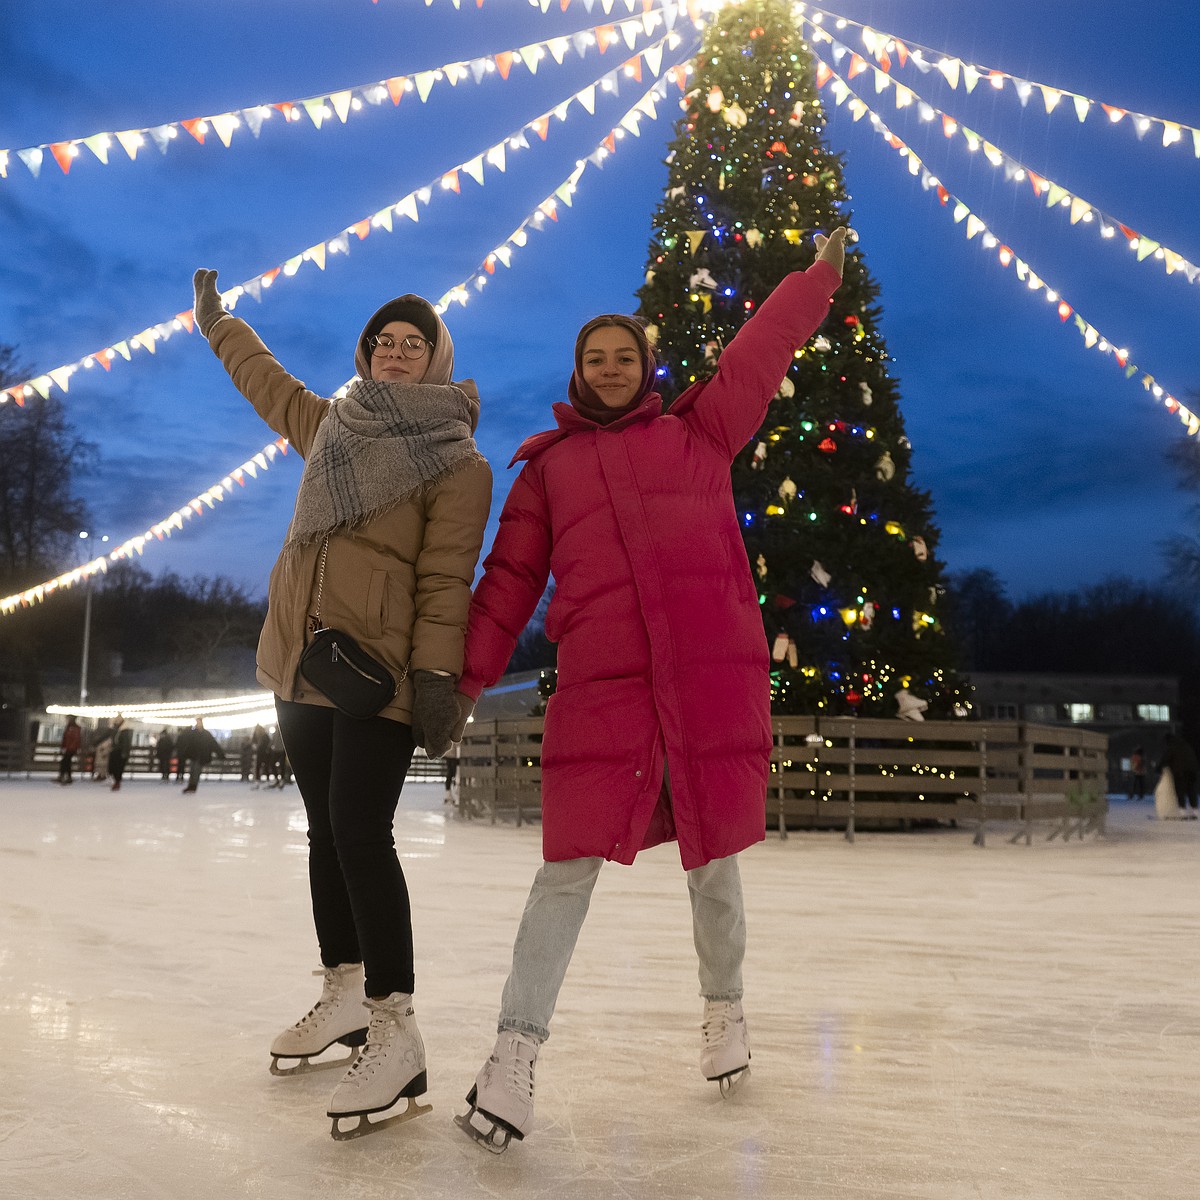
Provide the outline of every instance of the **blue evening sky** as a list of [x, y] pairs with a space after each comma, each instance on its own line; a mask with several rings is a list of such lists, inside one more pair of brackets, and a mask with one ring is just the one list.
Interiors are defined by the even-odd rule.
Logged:
[[[881, 290], [883, 327], [901, 386], [917, 484], [931, 491], [949, 569], [993, 568], [1016, 595], [1086, 584], [1113, 573], [1158, 578], [1161, 539], [1186, 526], [1186, 504], [1162, 457], [1181, 426], [1004, 269], [937, 204], [869, 127], [827, 101], [830, 145], [844, 153], [860, 247]], [[629, 55], [623, 42], [607, 51], [483, 79], [351, 113], [347, 123], [268, 120], [257, 139], [242, 127], [227, 150], [212, 132], [203, 147], [185, 134], [163, 154], [148, 145], [133, 162], [115, 145], [105, 167], [86, 150], [65, 177], [48, 154], [37, 179], [12, 155], [0, 189], [0, 335], [38, 375], [190, 308], [193, 269], [217, 267], [223, 289], [252, 277], [372, 214], [502, 139]], [[0, 11], [0, 147], [16, 148], [322, 94], [503, 50], [628, 16], [623, 5], [537, 9], [524, 1], [372, 0], [131, 0], [92, 6], [56, 0], [6, 0]], [[600, 169], [587, 168], [575, 200], [466, 306], [448, 312], [460, 376], [474, 376], [484, 401], [479, 443], [497, 471], [493, 526], [510, 481], [504, 467], [521, 438], [549, 424], [549, 404], [564, 394], [575, 330], [594, 312], [633, 309], [680, 93], [672, 85], [666, 105]], [[292, 372], [326, 394], [350, 377], [355, 334], [380, 302], [407, 290], [435, 298], [467, 276], [608, 131], [643, 89], [630, 81], [587, 116], [579, 104], [479, 185], [464, 174], [459, 197], [437, 188], [418, 225], [400, 218], [318, 269], [310, 264], [239, 309]], [[1199, 23], [1188, 0], [1141, 5], [1115, 0], [838, 0], [833, 10], [925, 46], [1139, 112], [1200, 126]], [[99, 529], [121, 538], [144, 531], [271, 440], [199, 336], [179, 334], [150, 355], [73, 376], [66, 404], [79, 430], [100, 448], [95, 471], [79, 481]], [[861, 93], [957, 194], [1093, 324], [1183, 399], [1200, 386], [1198, 287], [1047, 207], [967, 148], [867, 86]], [[1049, 116], [1041, 100], [980, 86], [973, 95], [911, 68], [895, 76], [1020, 160], [1195, 263], [1200, 260], [1196, 200], [1200, 169], [1190, 139], [1164, 150], [1157, 126], [1139, 142], [1128, 119], [1114, 127], [1097, 111], [1081, 126], [1067, 102]], [[229, 576], [261, 593], [291, 512], [300, 467], [293, 456], [143, 557], [147, 570]]]

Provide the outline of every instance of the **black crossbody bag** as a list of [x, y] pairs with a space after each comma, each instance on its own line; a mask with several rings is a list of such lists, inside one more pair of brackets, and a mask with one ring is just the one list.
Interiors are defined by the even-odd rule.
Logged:
[[321, 604], [328, 543], [327, 537], [322, 548], [315, 616], [317, 627], [301, 657], [299, 667], [301, 676], [331, 701], [341, 712], [358, 719], [367, 719], [376, 715], [393, 699], [409, 670], [406, 664], [399, 681], [394, 680], [388, 668], [361, 648], [355, 639], [344, 631], [323, 626], [321, 620]]

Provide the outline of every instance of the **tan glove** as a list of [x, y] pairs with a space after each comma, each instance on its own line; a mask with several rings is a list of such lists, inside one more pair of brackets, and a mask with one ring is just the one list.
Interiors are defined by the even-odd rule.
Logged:
[[823, 261], [829, 263], [841, 276], [843, 272], [845, 253], [845, 243], [848, 231], [845, 227], [836, 227], [828, 237], [820, 234], [816, 235], [815, 242], [817, 249], [816, 261]]
[[227, 315], [216, 287], [217, 271], [209, 269], [198, 269], [195, 273], [193, 279], [195, 297], [194, 310], [195, 321], [202, 334], [207, 338], [213, 326], [222, 316]]

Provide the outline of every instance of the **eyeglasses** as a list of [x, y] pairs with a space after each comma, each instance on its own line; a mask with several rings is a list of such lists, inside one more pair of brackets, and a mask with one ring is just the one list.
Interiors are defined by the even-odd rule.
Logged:
[[408, 335], [399, 342], [389, 334], [379, 334], [366, 339], [373, 355], [388, 355], [398, 348], [405, 359], [418, 359], [424, 356], [431, 343], [426, 339], [413, 335]]

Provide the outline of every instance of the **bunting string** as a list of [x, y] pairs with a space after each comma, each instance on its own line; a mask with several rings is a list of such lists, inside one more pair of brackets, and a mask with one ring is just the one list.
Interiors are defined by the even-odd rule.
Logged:
[[[642, 119], [656, 120], [658, 105], [664, 101], [668, 79], [684, 92], [689, 68], [683, 63], [660, 77], [605, 135], [589, 155], [577, 161], [570, 175], [535, 207], [520, 225], [486, 256], [474, 273], [446, 291], [435, 306], [442, 313], [453, 303], [467, 304], [473, 290], [480, 293], [498, 263], [509, 268], [515, 250], [526, 246], [529, 232], [544, 228], [546, 220], [557, 221], [559, 204], [570, 207], [580, 178], [589, 164], [601, 166], [626, 135], [639, 136]], [[246, 477], [257, 478], [259, 470], [265, 471], [278, 454], [288, 452], [287, 440], [280, 437], [161, 521], [135, 537], [128, 538], [108, 554], [11, 596], [0, 598], [0, 617], [44, 600], [99, 573], [106, 572], [110, 564], [142, 555], [148, 544], [162, 540], [233, 493], [234, 485], [245, 487]], [[334, 395], [344, 394], [349, 382], [345, 382]]]
[[107, 554], [25, 590], [0, 599], [0, 615], [8, 615], [16, 610], [44, 600], [59, 592], [107, 571], [110, 566], [142, 555], [147, 546], [170, 537], [173, 532], [183, 530], [186, 522], [194, 520], [234, 493], [235, 487], [244, 487], [247, 478], [257, 479], [259, 472], [266, 472], [277, 456], [288, 452], [287, 439], [279, 438], [266, 446], [164, 519], [155, 523], [142, 533], [124, 540]]
[[[435, 191], [461, 192], [461, 175], [466, 174], [483, 187], [486, 167], [505, 173], [508, 153], [529, 148], [528, 132], [545, 142], [553, 121], [566, 122], [574, 104], [594, 115], [598, 93], [619, 93], [621, 79], [643, 79], [643, 60], [653, 75], [661, 73], [664, 51], [678, 49], [684, 38], [674, 30], [597, 79], [473, 157], [463, 161], [393, 203], [351, 224], [333, 237], [317, 243], [222, 293], [222, 300], [231, 312], [246, 293], [256, 300], [281, 277], [292, 278], [306, 262], [324, 270], [329, 256], [350, 253], [352, 240], [362, 242], [376, 229], [393, 232], [395, 216], [419, 223], [420, 207], [430, 204]], [[188, 309], [75, 361], [56, 366], [35, 377], [13, 384], [0, 392], [0, 404], [11, 399], [20, 405], [36, 394], [46, 399], [55, 388], [67, 395], [72, 377], [80, 370], [99, 366], [107, 372], [119, 359], [131, 363], [136, 352], [156, 353], [158, 345], [180, 331], [194, 331], [194, 314]], [[682, 67], [675, 65], [667, 68], [667, 74], [676, 78]]]
[[[868, 63], [821, 27], [801, 16], [801, 21], [809, 26], [813, 44], [828, 43], [835, 63], [840, 67], [847, 56], [864, 64], [857, 74], [872, 73], [877, 95], [891, 88], [897, 110], [915, 106], [922, 120], [929, 122], [939, 121], [946, 139], [963, 139], [972, 153], [981, 151], [992, 166], [1003, 169], [1006, 179], [1016, 186], [1028, 182], [1036, 196], [1049, 207], [1068, 210], [1070, 223], [1094, 226], [1102, 238], [1111, 239], [1120, 233], [1139, 262], [1149, 259], [1162, 264], [1168, 276], [1180, 272], [1192, 285], [1200, 281], [1200, 269], [1181, 254], [1131, 227], [1047, 176], [1038, 173], [1011, 156], [952, 116], [923, 99], [916, 91], [897, 82], [879, 68]], [[832, 68], [822, 62], [818, 67], [819, 86], [824, 86], [832, 76]], [[836, 90], [850, 76], [848, 72], [832, 85]], [[860, 100], [850, 104], [852, 114]]]
[[551, 56], [559, 66], [572, 48], [582, 60], [594, 46], [601, 55], [621, 40], [632, 52], [640, 36], [651, 37], [661, 28], [673, 31], [681, 9], [676, 0], [660, 8], [647, 7], [642, 15], [530, 43], [521, 47], [300, 99], [263, 103], [218, 114], [181, 119], [150, 127], [96, 133], [13, 150], [0, 150], [0, 178], [7, 178], [13, 158], [23, 163], [33, 177], [38, 178], [48, 153], [65, 175], [85, 149], [106, 166], [111, 152], [118, 145], [132, 162], [147, 144], [153, 144], [164, 156], [172, 142], [185, 133], [204, 146], [209, 135], [214, 133], [227, 149], [236, 131], [247, 128], [256, 140], [265, 122], [281, 116], [286, 125], [303, 122], [305, 116], [318, 130], [335, 117], [344, 126], [352, 112], [360, 111], [366, 106], [399, 105], [404, 94], [415, 92], [423, 105], [436, 84], [444, 81], [454, 86], [471, 78], [478, 85], [485, 77], [498, 74], [507, 82], [514, 67], [522, 66], [535, 75], [541, 62]]
[[[1079, 93], [1030, 80], [993, 68], [971, 64], [962, 59], [898, 37], [804, 2], [798, 2], [793, 10], [800, 15], [812, 13], [812, 21], [818, 25], [827, 20], [834, 22], [837, 28], [852, 26], [859, 30], [866, 50], [884, 72], [890, 72], [893, 64], [905, 67], [910, 61], [924, 74], [937, 70], [956, 91], [961, 85], [970, 94], [982, 81], [999, 92], [1012, 88], [1024, 108], [1036, 91], [1041, 96], [1047, 114], [1054, 112], [1065, 99], [1082, 124], [1095, 109], [1101, 110], [1113, 126], [1128, 119], [1140, 141], [1151, 129], [1159, 128], [1164, 148], [1190, 141], [1196, 158], [1200, 158], [1200, 128], [1096, 100]], [[851, 79], [860, 71], [861, 55], [860, 62], [852, 62], [847, 73]]]
[[1177, 416], [1189, 435], [1200, 433], [1200, 417], [1187, 408], [1152, 375], [1130, 361], [1130, 352], [1103, 334], [1089, 322], [1055, 289], [1051, 288], [1039, 274], [1009, 246], [1002, 243], [985, 222], [928, 170], [922, 160], [906, 143], [890, 130], [880, 116], [861, 99], [841, 76], [831, 71], [825, 83], [835, 80], [841, 85], [833, 93], [838, 105], [846, 104], [856, 121], [867, 115], [872, 129], [905, 160], [910, 175], [919, 178], [923, 189], [932, 192], [957, 224], [963, 224], [968, 241], [978, 238], [985, 250], [995, 251], [1002, 267], [1015, 266], [1016, 277], [1032, 292], [1041, 293], [1054, 308], [1061, 322], [1072, 321], [1087, 347], [1112, 357], [1129, 379], [1139, 375], [1143, 388], [1169, 411]]

